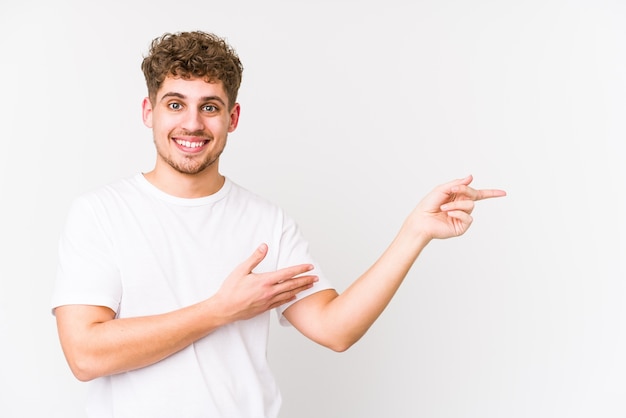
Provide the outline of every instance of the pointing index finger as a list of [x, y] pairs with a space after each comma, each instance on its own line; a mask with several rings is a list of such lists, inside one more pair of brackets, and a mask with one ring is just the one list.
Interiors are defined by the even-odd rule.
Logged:
[[506, 191], [498, 189], [479, 189], [481, 190], [477, 190], [477, 195], [475, 200], [480, 200], [492, 198], [503, 197], [507, 195]]

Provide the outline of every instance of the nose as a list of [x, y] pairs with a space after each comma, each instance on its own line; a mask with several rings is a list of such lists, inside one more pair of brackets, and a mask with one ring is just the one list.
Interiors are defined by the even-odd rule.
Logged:
[[198, 109], [191, 108], [184, 114], [183, 124], [183, 128], [191, 132], [200, 131], [204, 130], [205, 126], [201, 113]]

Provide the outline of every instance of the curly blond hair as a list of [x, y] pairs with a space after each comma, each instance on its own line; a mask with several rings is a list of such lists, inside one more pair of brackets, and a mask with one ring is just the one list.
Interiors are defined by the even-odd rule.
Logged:
[[190, 32], [166, 33], [152, 41], [148, 55], [144, 57], [141, 67], [145, 77], [150, 100], [154, 103], [157, 92], [166, 77], [171, 76], [185, 79], [202, 78], [209, 82], [222, 82], [229, 101], [229, 108], [235, 105], [242, 78], [243, 67], [239, 58], [234, 49], [222, 38], [214, 34], [198, 31]]

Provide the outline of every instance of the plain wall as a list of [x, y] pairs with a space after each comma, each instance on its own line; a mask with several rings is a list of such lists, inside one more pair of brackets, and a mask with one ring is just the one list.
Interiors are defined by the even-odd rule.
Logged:
[[461, 238], [434, 242], [424, 251], [395, 298], [367, 335], [347, 353], [337, 354], [315, 345], [292, 329], [273, 324], [269, 356], [285, 396], [282, 418], [419, 417], [541, 418], [624, 417], [626, 390], [626, 256], [624, 140], [626, 136], [626, 3], [616, 0], [438, 1], [238, 1], [234, 2], [138, 0], [140, 1], [0, 1], [0, 135], [0, 245], [0, 417], [82, 417], [86, 386], [72, 377], [60, 349], [49, 305], [56, 267], [56, 244], [70, 201], [85, 190], [153, 167], [154, 154], [150, 131], [142, 125], [140, 108], [146, 90], [139, 65], [151, 39], [165, 32], [199, 29], [225, 36], [239, 52], [245, 67], [240, 128], [230, 136], [221, 171], [233, 180], [279, 203], [299, 222], [325, 272], [342, 291], [379, 256], [417, 201], [437, 184], [473, 173], [476, 187], [507, 189], [508, 198], [479, 202], [471, 230]]

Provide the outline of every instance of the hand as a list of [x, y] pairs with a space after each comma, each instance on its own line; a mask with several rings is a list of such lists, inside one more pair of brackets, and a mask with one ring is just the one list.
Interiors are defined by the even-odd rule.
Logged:
[[434, 239], [442, 239], [459, 236], [465, 233], [470, 226], [473, 220], [471, 216], [476, 201], [484, 199], [506, 196], [506, 191], [495, 189], [487, 189], [477, 190], [468, 186], [474, 178], [470, 175], [465, 178], [452, 181], [438, 186], [423, 198], [406, 220], [411, 230], [424, 235], [427, 240]]
[[295, 299], [297, 294], [313, 286], [318, 278], [312, 275], [300, 275], [313, 269], [312, 265], [308, 264], [296, 265], [271, 272], [255, 274], [251, 272], [265, 257], [268, 250], [267, 245], [262, 243], [248, 259], [238, 266], [226, 279], [217, 293], [213, 297], [214, 301], [220, 305], [220, 312], [231, 321], [251, 318], [261, 313]]

